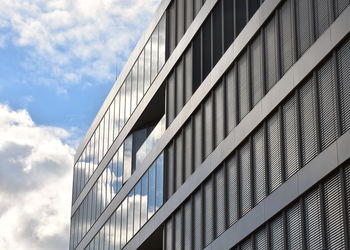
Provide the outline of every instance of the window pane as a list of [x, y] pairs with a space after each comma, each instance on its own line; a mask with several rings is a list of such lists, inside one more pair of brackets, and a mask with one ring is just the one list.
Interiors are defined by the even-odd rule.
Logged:
[[233, 2], [235, 1], [229, 0], [223, 0], [224, 2], [224, 50], [226, 51], [230, 45], [231, 45], [234, 39], [234, 21], [233, 12], [234, 14], [233, 7]]
[[202, 114], [200, 107], [196, 112], [194, 116], [194, 165], [195, 169], [201, 164], [202, 160], [202, 149], [203, 145], [202, 132], [203, 127]]
[[192, 144], [193, 144], [192, 139], [192, 124], [190, 120], [185, 126], [184, 131], [185, 134], [184, 139], [185, 140], [184, 145], [184, 155], [185, 153], [184, 160], [184, 170], [185, 168], [184, 176], [184, 180], [185, 180], [191, 175], [192, 171], [193, 157], [192, 158], [193, 153], [193, 149]]
[[124, 145], [124, 177], [123, 179], [124, 183], [126, 182], [131, 175], [132, 167], [132, 135], [131, 135], [125, 140]]
[[340, 104], [342, 123], [342, 133], [344, 133], [350, 129], [350, 83], [349, 85], [350, 79], [350, 41], [348, 41], [340, 48], [337, 54], [338, 64], [339, 87], [340, 100]]
[[132, 88], [131, 105], [131, 112], [132, 114], [135, 108], [136, 108], [137, 102], [138, 97], [137, 96], [138, 91], [137, 88], [138, 83], [137, 80], [138, 66], [137, 62], [136, 62], [132, 69], [131, 82], [132, 80]]
[[271, 249], [280, 250], [280, 249], [284, 249], [284, 226], [282, 214], [272, 221], [270, 225], [271, 239]]
[[127, 216], [128, 210], [128, 199], [126, 198], [121, 205], [122, 209], [121, 216], [121, 247], [122, 249], [125, 245], [127, 241], [127, 222], [128, 214]]
[[287, 235], [288, 249], [301, 249], [303, 248], [302, 243], [302, 237], [303, 239], [302, 232], [301, 211], [301, 203], [297, 203], [288, 209], [286, 213], [287, 221], [286, 226], [287, 224]]
[[177, 250], [182, 250], [183, 248], [183, 239], [182, 235], [183, 233], [183, 225], [182, 220], [183, 222], [182, 215], [182, 211], [181, 206], [175, 213], [174, 219], [175, 225], [175, 238], [174, 240], [175, 244], [174, 249]]
[[163, 204], [163, 183], [164, 169], [163, 171], [164, 165], [164, 159], [163, 152], [158, 158], [156, 162], [156, 212]]
[[147, 171], [143, 177], [142, 176], [141, 183], [141, 192], [142, 196], [141, 197], [141, 227], [148, 219], [148, 181], [148, 173]]
[[197, 15], [200, 10], [202, 6], [202, 0], [193, 0], [194, 2], [194, 10], [195, 16]]
[[148, 202], [148, 219], [154, 214], [155, 210], [155, 164], [154, 164], [150, 167], [149, 172], [149, 185]]
[[194, 249], [202, 249], [203, 247], [202, 231], [203, 227], [202, 218], [202, 194], [200, 190], [199, 190], [195, 192], [194, 197]]
[[174, 162], [175, 158], [174, 153], [174, 144], [173, 142], [169, 144], [166, 150], [167, 157], [166, 172], [166, 176], [167, 194], [166, 196], [168, 200], [170, 197], [174, 192], [175, 173], [175, 167]]
[[175, 117], [176, 112], [175, 108], [175, 76], [174, 71], [173, 71], [168, 78], [167, 85], [167, 122], [168, 126], [171, 124]]
[[152, 39], [152, 56], [151, 73], [151, 83], [153, 82], [158, 72], [158, 49], [159, 51], [158, 44], [158, 25], [153, 32], [151, 39]]
[[185, 203], [184, 208], [184, 249], [187, 250], [192, 250], [192, 209], [192, 200], [190, 199]]
[[114, 101], [113, 101], [109, 108], [110, 110], [109, 128], [109, 139], [108, 148], [110, 147], [114, 140], [113, 134], [114, 132], [114, 123], [115, 123], [114, 119], [115, 119], [114, 117], [115, 113], [114, 109], [115, 105]]
[[194, 37], [193, 40], [193, 68], [192, 66], [193, 72], [193, 92], [195, 92], [200, 85], [202, 81], [202, 74], [201, 67], [201, 63], [198, 63], [202, 61], [201, 54], [201, 35], [199, 31]]
[[228, 212], [229, 226], [230, 226], [235, 223], [238, 219], [238, 178], [237, 163], [236, 154], [234, 154], [226, 161], [227, 167], [227, 172], [228, 188], [227, 186], [228, 192]]
[[118, 155], [117, 162], [118, 160], [117, 175], [117, 187], [118, 191], [122, 186], [123, 184], [124, 168], [124, 145], [122, 144], [118, 150]]
[[144, 93], [147, 92], [148, 89], [150, 85], [151, 77], [151, 43], [151, 39], [150, 39], [145, 46], [144, 52], [145, 54], [145, 67], [144, 84]]
[[251, 18], [259, 7], [260, 5], [260, 0], [250, 0], [249, 2], [248, 0], [249, 15], [249, 19]]
[[159, 29], [159, 48], [158, 61], [159, 59], [158, 66], [158, 71], [161, 69], [165, 62], [165, 58], [166, 54], [165, 55], [166, 49], [166, 15], [164, 14], [158, 25]]
[[140, 228], [141, 204], [141, 181], [140, 181], [136, 184], [135, 188], [134, 203], [134, 234], [136, 234]]
[[124, 82], [120, 90], [120, 121], [119, 130], [120, 132], [123, 127], [125, 122], [125, 99], [126, 101], [125, 94], [125, 84], [126, 86], [125, 82]]
[[331, 12], [330, 5], [332, 4], [331, 1], [317, 0], [315, 0], [314, 4], [315, 12], [315, 34], [317, 39], [329, 26], [331, 21]]
[[176, 47], [176, 1], [172, 1], [169, 5], [168, 9], [168, 13], [169, 17], [168, 18], [169, 22], [169, 26], [168, 37], [169, 38], [168, 43], [169, 49], [169, 53], [168, 58]]
[[222, 166], [218, 168], [220, 169], [215, 173], [215, 196], [216, 200], [215, 205], [216, 203], [216, 210], [215, 208], [216, 214], [216, 237], [217, 237], [222, 233], [225, 231], [226, 227], [225, 222], [226, 224], [226, 208], [225, 203], [226, 205], [225, 194], [225, 185], [226, 187], [225, 178], [225, 170], [223, 166]]
[[186, 13], [185, 12], [186, 16], [186, 20], [185, 27], [186, 31], [192, 22], [193, 20], [193, 10], [194, 12], [193, 7], [194, 7], [193, 4], [193, 0], [187, 0], [186, 2], [185, 0], [185, 5], [186, 5], [185, 9]]
[[131, 74], [129, 74], [126, 80], [125, 85], [126, 83], [125, 105], [125, 122], [129, 119], [131, 110], [131, 105], [132, 89]]
[[129, 193], [128, 198], [128, 226], [127, 233], [128, 231], [127, 237], [127, 241], [128, 241], [132, 238], [133, 234], [134, 216], [134, 189]]
[[305, 216], [306, 246], [307, 249], [323, 249], [322, 244], [323, 246], [322, 239], [322, 229], [321, 214], [320, 197], [319, 190], [317, 189], [312, 192], [306, 196], [305, 201], [305, 206], [304, 210]]
[[214, 236], [214, 220], [213, 222], [214, 216], [214, 210], [213, 206], [214, 202], [213, 197], [213, 183], [212, 178], [208, 178], [210, 179], [204, 184], [204, 214], [205, 212], [204, 218], [205, 242], [205, 246], [207, 246], [213, 240]]
[[139, 57], [138, 62], [138, 82], [137, 99], [138, 104], [141, 100], [143, 96], [144, 90], [144, 52], [143, 50]]
[[250, 151], [250, 145], [249, 141], [246, 141], [240, 149], [239, 151], [240, 177], [240, 199], [241, 211], [240, 215], [242, 216], [244, 215], [251, 210], [252, 205], [251, 204], [252, 197], [251, 196], [251, 172]]

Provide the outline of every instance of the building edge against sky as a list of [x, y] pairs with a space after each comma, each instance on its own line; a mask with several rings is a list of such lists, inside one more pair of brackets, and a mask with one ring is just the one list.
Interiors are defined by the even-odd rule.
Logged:
[[350, 9], [348, 0], [163, 0], [152, 21], [133, 52], [77, 151], [74, 168], [70, 240], [70, 249], [313, 249], [350, 249], [350, 68]]

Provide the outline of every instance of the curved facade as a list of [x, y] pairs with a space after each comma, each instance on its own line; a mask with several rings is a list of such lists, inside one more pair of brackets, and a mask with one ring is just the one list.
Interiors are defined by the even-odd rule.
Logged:
[[106, 250], [123, 249], [349, 249], [350, 228], [350, 0], [163, 0], [152, 21], [137, 45], [77, 151], [74, 168], [70, 249]]

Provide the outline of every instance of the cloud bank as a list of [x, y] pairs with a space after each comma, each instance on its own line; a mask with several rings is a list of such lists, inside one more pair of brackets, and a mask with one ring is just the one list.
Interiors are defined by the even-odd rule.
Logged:
[[115, 78], [116, 67], [120, 70], [141, 34], [147, 25], [160, 0], [49, 0], [0, 0], [0, 47], [5, 47], [8, 42], [28, 49], [28, 56], [23, 59], [23, 67], [36, 77], [36, 84], [53, 85], [60, 91], [64, 92], [73, 84], [89, 85], [110, 82]]
[[12, 111], [8, 106], [0, 104], [0, 226], [0, 249], [33, 250], [68, 249], [72, 172], [74, 149], [66, 143], [70, 137], [69, 133], [61, 128], [40, 126], [34, 123], [27, 111], [23, 110]]

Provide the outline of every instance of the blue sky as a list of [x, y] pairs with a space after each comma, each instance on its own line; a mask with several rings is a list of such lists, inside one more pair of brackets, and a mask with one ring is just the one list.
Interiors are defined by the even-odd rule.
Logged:
[[91, 123], [134, 47], [150, 20], [160, 1], [155, 0], [0, 0], [0, 224], [8, 227], [0, 227], [0, 249], [66, 249], [68, 242], [73, 157], [75, 149]]

